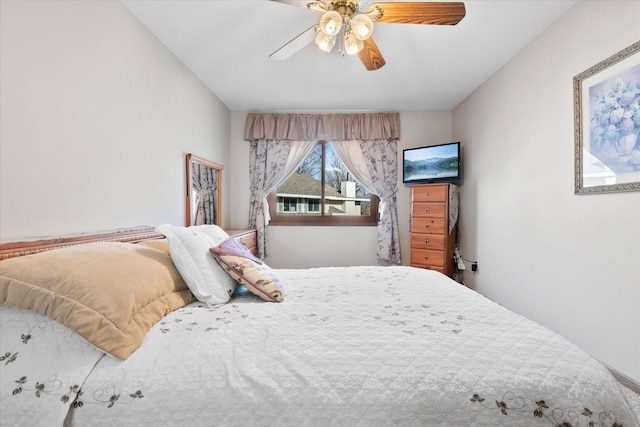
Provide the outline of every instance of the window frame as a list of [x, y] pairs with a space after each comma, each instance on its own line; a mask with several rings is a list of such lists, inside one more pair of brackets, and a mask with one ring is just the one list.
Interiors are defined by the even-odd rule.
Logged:
[[[322, 194], [320, 200], [320, 210], [319, 215], [279, 215], [277, 212], [277, 190], [272, 192], [267, 195], [267, 199], [269, 206], [269, 212], [271, 219], [269, 225], [286, 226], [378, 226], [378, 221], [379, 197], [370, 192], [370, 215], [366, 216], [362, 215], [357, 216], [351, 215], [325, 215], [324, 211], [325, 201], [325, 173], [321, 173], [321, 188]], [[319, 141], [316, 143], [322, 145], [321, 170], [324, 171], [326, 158], [325, 152], [326, 141]]]

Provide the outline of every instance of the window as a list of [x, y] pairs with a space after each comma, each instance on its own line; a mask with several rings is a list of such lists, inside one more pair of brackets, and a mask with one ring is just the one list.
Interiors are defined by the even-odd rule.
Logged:
[[308, 206], [308, 211], [311, 212], [319, 213], [320, 211], [320, 200], [318, 199], [309, 199], [307, 200]]
[[379, 197], [368, 192], [348, 171], [329, 143], [319, 142], [292, 175], [273, 193], [268, 196], [271, 219], [271, 225], [377, 225]]
[[297, 199], [292, 197], [283, 197], [282, 210], [284, 212], [290, 212], [295, 213], [297, 210]]

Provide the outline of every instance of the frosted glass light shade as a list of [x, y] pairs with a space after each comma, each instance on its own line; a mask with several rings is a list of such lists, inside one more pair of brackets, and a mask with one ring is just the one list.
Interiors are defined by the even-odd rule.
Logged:
[[373, 22], [368, 16], [363, 14], [360, 14], [355, 16], [350, 20], [350, 24], [354, 35], [357, 39], [362, 40], [368, 39], [371, 35], [374, 27]]
[[320, 31], [317, 35], [315, 41], [316, 45], [322, 50], [326, 52], [330, 52], [333, 48], [336, 42], [336, 37], [328, 35]]
[[322, 17], [320, 21], [320, 27], [322, 32], [327, 35], [331, 36], [335, 36], [341, 30], [342, 22], [342, 18], [339, 12], [333, 11], [327, 11]]
[[344, 48], [346, 53], [350, 55], [356, 54], [362, 50], [364, 46], [363, 41], [355, 37], [352, 31], [346, 31], [344, 38]]

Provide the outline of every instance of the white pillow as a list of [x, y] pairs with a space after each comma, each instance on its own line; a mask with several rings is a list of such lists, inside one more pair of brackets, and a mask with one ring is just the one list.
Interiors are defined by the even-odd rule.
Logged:
[[209, 248], [217, 246], [229, 237], [227, 233], [216, 225], [203, 225], [187, 227], [179, 227], [167, 224], [156, 227], [156, 231], [166, 236], [171, 258], [178, 271], [196, 298], [200, 301], [210, 306], [222, 304], [228, 302], [237, 285], [236, 281], [229, 277], [210, 253]]

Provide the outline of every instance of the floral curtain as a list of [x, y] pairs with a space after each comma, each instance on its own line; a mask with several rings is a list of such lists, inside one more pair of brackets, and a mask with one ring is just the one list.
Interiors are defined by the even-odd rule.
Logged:
[[[342, 141], [358, 141], [363, 158], [351, 162], [351, 167], [343, 160], [348, 169], [372, 192], [381, 198], [381, 215], [378, 227], [378, 259], [400, 264], [400, 249], [398, 227], [396, 194], [397, 190], [397, 142], [400, 132], [399, 113], [316, 114], [302, 114], [250, 113], [247, 117], [245, 128], [245, 139], [251, 142], [251, 199], [249, 227], [258, 229], [258, 254], [266, 254], [266, 231], [268, 209], [265, 209], [267, 194], [275, 189], [288, 175], [284, 173], [284, 166], [287, 162], [288, 154], [284, 155], [284, 146], [290, 146], [289, 141], [308, 141], [310, 152], [316, 140], [325, 140], [339, 144]], [[366, 165], [369, 175], [368, 180], [364, 171], [357, 172], [357, 165]], [[297, 162], [289, 174], [297, 167]]]
[[377, 256], [379, 260], [397, 264], [401, 264], [401, 257], [398, 227], [397, 204], [396, 196], [397, 190], [397, 141], [379, 140], [375, 141], [337, 141], [331, 142], [336, 152], [347, 168], [366, 189], [380, 198], [379, 212]]
[[250, 155], [250, 188], [251, 192], [249, 214], [249, 227], [257, 230], [257, 250], [259, 258], [267, 255], [267, 242], [266, 227], [270, 221], [268, 204], [266, 196], [273, 191], [292, 174], [315, 145], [315, 141], [303, 141], [269, 140], [259, 139], [251, 142]]
[[217, 213], [216, 209], [217, 203], [217, 171], [212, 168], [205, 165], [194, 162], [192, 168], [192, 181], [193, 189], [196, 195], [196, 211], [194, 225], [209, 224], [216, 224], [217, 218]]
[[381, 199], [380, 216], [378, 227], [377, 252], [378, 259], [401, 265], [401, 259], [397, 207], [397, 181], [398, 177], [397, 166], [397, 140], [376, 140], [374, 141], [360, 141], [360, 147], [367, 164], [375, 192]]

